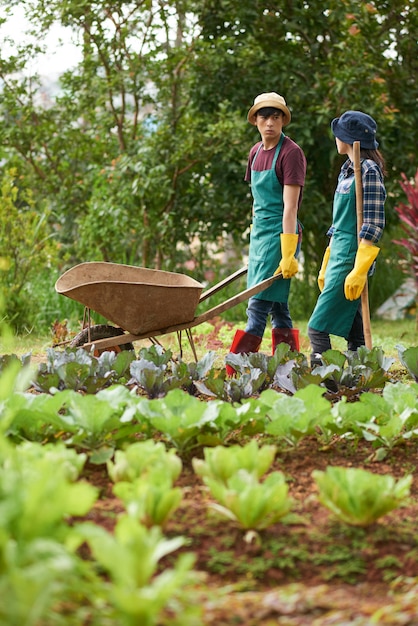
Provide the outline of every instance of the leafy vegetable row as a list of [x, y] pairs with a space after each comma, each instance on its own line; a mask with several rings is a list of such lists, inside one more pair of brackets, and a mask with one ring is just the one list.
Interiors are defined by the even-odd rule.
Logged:
[[311, 383], [295, 392], [293, 396], [270, 389], [263, 390], [257, 398], [251, 397], [237, 404], [217, 399], [204, 402], [180, 389], [171, 390], [162, 398], [150, 399], [137, 395], [135, 388], [129, 389], [126, 385], [115, 384], [92, 395], [84, 395], [69, 389], [51, 394], [36, 394], [26, 391], [31, 373], [16, 362], [13, 368], [6, 368], [0, 378], [3, 409], [0, 424], [1, 430], [13, 441], [29, 440], [43, 442], [60, 440], [70, 447], [87, 452], [92, 463], [105, 463], [119, 449], [134, 441], [159, 436], [184, 455], [200, 447], [231, 443], [237, 430], [244, 437], [256, 434], [273, 438], [278, 445], [296, 446], [304, 437], [315, 436], [321, 444], [329, 444], [339, 438], [365, 439], [374, 443], [376, 459], [383, 458], [387, 450], [404, 440], [418, 436], [418, 383], [388, 383], [380, 394], [364, 391], [357, 402], [349, 402], [346, 397], [334, 403], [325, 397], [326, 388]]
[[[181, 360], [173, 360], [171, 350], [165, 351], [158, 345], [140, 349], [137, 359], [134, 352], [124, 351], [119, 353], [105, 352], [96, 357], [82, 349], [67, 349], [63, 351], [48, 349], [46, 363], [41, 363], [31, 383], [37, 392], [53, 393], [57, 390], [70, 389], [92, 394], [115, 383], [134, 385], [141, 394], [151, 398], [162, 397], [175, 388], [180, 388], [192, 395], [200, 394], [232, 402], [239, 402], [268, 388], [280, 389], [292, 394], [310, 384], [325, 385], [336, 390], [347, 389], [361, 392], [375, 388], [383, 388], [390, 379], [389, 370], [395, 359], [385, 357], [381, 348], [368, 349], [364, 346], [356, 352], [343, 353], [336, 350], [329, 350], [323, 354], [323, 364], [312, 369], [303, 353], [291, 352], [287, 344], [279, 344], [274, 357], [262, 353], [246, 354], [228, 354], [225, 361], [232, 365], [238, 373], [237, 378], [225, 379], [225, 371], [213, 368], [216, 353], [210, 351], [197, 363], [186, 363]], [[399, 359], [414, 380], [418, 382], [418, 347], [405, 348], [398, 345]], [[8, 363], [12, 357], [5, 356], [0, 359], [0, 367]], [[23, 362], [27, 363], [31, 358], [24, 357]]]

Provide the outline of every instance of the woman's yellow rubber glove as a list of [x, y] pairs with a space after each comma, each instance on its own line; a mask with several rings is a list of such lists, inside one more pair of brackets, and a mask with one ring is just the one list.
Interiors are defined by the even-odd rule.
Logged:
[[360, 243], [357, 252], [353, 269], [347, 276], [345, 280], [344, 289], [345, 297], [349, 300], [355, 300], [360, 297], [366, 283], [368, 271], [379, 253], [380, 249], [377, 246]]
[[275, 275], [281, 272], [285, 279], [293, 277], [298, 272], [298, 263], [294, 255], [295, 254], [298, 242], [298, 235], [289, 233], [280, 234], [282, 258], [278, 267], [274, 274]]
[[318, 276], [317, 281], [320, 291], [322, 292], [324, 288], [325, 278], [325, 274], [326, 268], [328, 264], [330, 253], [330, 246], [328, 246], [325, 251], [324, 254], [321, 267]]

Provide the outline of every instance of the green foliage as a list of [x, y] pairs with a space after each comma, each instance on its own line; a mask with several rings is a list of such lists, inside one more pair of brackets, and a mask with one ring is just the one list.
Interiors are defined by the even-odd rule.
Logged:
[[215, 351], [207, 351], [202, 359], [196, 362], [187, 363], [181, 360], [177, 362], [173, 362], [173, 374], [181, 380], [181, 387], [194, 396], [198, 391], [196, 384], [196, 381], [200, 382], [210, 375], [213, 369], [213, 365], [217, 355]]
[[190, 396], [180, 389], [175, 389], [168, 392], [167, 396], [161, 399], [154, 399], [140, 404], [139, 410], [148, 421], [153, 429], [160, 432], [178, 451], [183, 453], [190, 450], [199, 445], [200, 436], [206, 427], [212, 427], [216, 432], [215, 421], [221, 411], [221, 403], [216, 401], [208, 403], [201, 402], [196, 398]]
[[155, 470], [162, 471], [171, 481], [175, 481], [180, 475], [182, 468], [182, 463], [180, 459], [176, 454], [174, 449], [166, 450], [165, 445], [161, 442], [156, 442], [150, 439], [133, 443], [124, 450], [118, 450], [115, 452], [114, 459], [107, 462], [107, 468], [109, 475], [114, 483], [122, 481], [129, 482], [147, 475], [151, 473]]
[[209, 377], [203, 382], [195, 382], [195, 386], [202, 394], [223, 399], [232, 403], [240, 402], [252, 396], [259, 391], [264, 383], [266, 376], [260, 369], [253, 367], [248, 373], [244, 373], [237, 378], [233, 378], [226, 380], [219, 377]]
[[92, 550], [93, 556], [110, 577], [107, 596], [114, 611], [114, 617], [122, 626], [132, 626], [139, 624], [146, 626], [156, 626], [161, 612], [168, 602], [178, 595], [190, 576], [190, 571], [194, 560], [192, 554], [184, 554], [177, 559], [174, 569], [166, 569], [156, 576], [158, 563], [161, 559], [184, 545], [184, 539], [180, 537], [169, 539], [164, 538], [159, 527], [155, 526], [149, 529], [141, 525], [132, 517], [126, 515], [119, 518], [113, 535], [93, 524], [85, 524], [77, 529], [81, 541], [86, 541]]
[[211, 506], [217, 511], [232, 520], [238, 522], [241, 527], [247, 530], [259, 530], [269, 527], [287, 515], [291, 511], [292, 501], [288, 496], [288, 488], [282, 472], [273, 472], [268, 475], [263, 482], [259, 482], [255, 475], [241, 468], [223, 483], [215, 479], [205, 478], [205, 482], [209, 488], [212, 495], [218, 502]]
[[315, 367], [312, 372], [315, 375], [320, 375], [323, 380], [329, 380], [341, 387], [356, 388], [360, 390], [367, 390], [373, 388], [382, 388], [390, 379], [388, 371], [395, 360], [384, 356], [383, 348], [379, 347], [369, 349], [365, 346], [360, 346], [357, 351], [344, 353], [334, 350], [328, 350], [322, 354], [322, 359], [324, 366]]
[[235, 445], [227, 448], [223, 446], [218, 446], [214, 448], [204, 448], [204, 461], [195, 457], [192, 462], [194, 471], [205, 480], [207, 478], [213, 479], [226, 484], [229, 478], [242, 468], [259, 479], [270, 469], [275, 457], [276, 449], [275, 445], [264, 445], [259, 448], [256, 441], [252, 440], [251, 442], [243, 446]]
[[267, 404], [268, 408], [265, 431], [284, 440], [291, 446], [295, 446], [305, 437], [316, 434], [318, 430], [324, 431], [327, 423], [330, 419], [330, 403], [322, 397], [326, 391], [315, 385], [311, 385], [299, 391], [292, 397], [281, 394], [273, 394], [269, 390], [262, 393], [260, 397], [260, 402]]
[[260, 480], [270, 468], [274, 460], [276, 448], [273, 444], [259, 447], [254, 439], [248, 444], [242, 447], [237, 445], [226, 448], [221, 446], [212, 449], [204, 448], [205, 461], [193, 458], [193, 466], [195, 473], [202, 477], [203, 482], [208, 486], [217, 503], [211, 506], [220, 513], [237, 522], [246, 530], [255, 530], [265, 528], [273, 524], [289, 513], [291, 506], [291, 501], [288, 497], [288, 490], [283, 474], [279, 472], [272, 472], [261, 483]]
[[135, 357], [131, 351], [122, 351], [118, 353], [107, 351], [96, 357], [82, 349], [67, 348], [63, 351], [47, 348], [47, 361], [39, 365], [37, 376], [33, 382], [34, 387], [37, 391], [53, 393], [57, 390], [71, 389], [75, 391], [83, 391], [87, 393], [96, 393], [101, 389], [108, 387], [112, 384], [127, 382], [127, 376], [131, 364]]
[[358, 468], [328, 467], [325, 472], [315, 470], [312, 474], [319, 489], [319, 501], [341, 520], [347, 524], [364, 527], [374, 523], [381, 517], [402, 504], [408, 496], [412, 479], [411, 474], [396, 481], [391, 475], [380, 475]]
[[329, 438], [333, 435], [350, 436], [354, 439], [361, 437], [368, 441], [372, 442], [377, 451], [372, 456], [373, 460], [384, 460], [387, 450], [417, 435], [418, 405], [418, 387], [397, 383], [386, 386], [381, 396], [371, 392], [362, 394], [358, 402], [350, 403], [344, 397], [331, 408], [331, 419], [327, 421], [325, 430]]
[[19, 331], [32, 324], [37, 305], [37, 295], [33, 286], [40, 271], [46, 268], [53, 268], [57, 265], [58, 247], [49, 224], [50, 213], [42, 208], [32, 192], [28, 187], [29, 183], [28, 178], [20, 174], [15, 167], [5, 171], [0, 181], [0, 290], [7, 305], [5, 309], [5, 318], [10, 326]]
[[135, 434], [139, 429], [135, 424], [131, 425], [133, 417], [132, 412], [121, 403], [116, 410], [107, 400], [107, 395], [98, 396], [92, 395], [83, 396], [73, 392], [69, 395], [65, 413], [61, 416], [63, 429], [69, 434], [63, 438], [66, 444], [88, 452], [90, 462], [98, 464], [105, 463], [111, 458], [117, 445], [122, 445], [127, 441], [133, 440]]
[[[59, 443], [54, 450], [36, 443], [28, 443], [21, 447], [1, 449], [0, 482], [0, 500], [2, 504], [1, 526], [3, 539], [7, 535], [16, 541], [25, 544], [40, 538], [62, 540], [69, 531], [64, 519], [70, 515], [85, 515], [93, 505], [97, 497], [97, 490], [86, 482], [73, 482], [85, 458], [77, 459], [75, 453], [70, 453]], [[4, 561], [4, 552], [0, 561]]]
[[[367, 422], [358, 424], [364, 438], [376, 444], [389, 449], [405, 440], [418, 436], [418, 398], [417, 393], [418, 387], [415, 388], [399, 383], [384, 389], [382, 398], [377, 398], [372, 394], [365, 394], [359, 399], [364, 411], [363, 416], [370, 414]], [[383, 458], [384, 452], [379, 448], [376, 453], [376, 458]]]
[[183, 497], [183, 491], [180, 487], [173, 488], [173, 481], [171, 476], [165, 472], [164, 467], [155, 468], [144, 477], [139, 477], [130, 482], [119, 482], [112, 488], [115, 495], [121, 499], [125, 506], [128, 514], [136, 519], [142, 524], [147, 527], [158, 526], [164, 527], [178, 507]]
[[401, 345], [397, 345], [398, 355], [401, 362], [406, 368], [413, 379], [418, 383], [418, 346], [413, 346], [406, 348]]
[[149, 398], [157, 398], [165, 396], [171, 390], [181, 386], [181, 380], [175, 376], [167, 376], [165, 366], [159, 366], [145, 359], [141, 359], [131, 363], [131, 381], [137, 384], [140, 389], [145, 392]]
[[[261, 4], [246, 5], [236, 0], [209, 2], [123, 3], [112, 8], [111, 16], [103, 2], [81, 6], [59, 0], [47, 3], [36, 0], [26, 7], [33, 40], [20, 42], [14, 54], [8, 55], [5, 46], [0, 57], [2, 88], [0, 110], [5, 123], [0, 130], [0, 141], [7, 168], [19, 162], [38, 206], [53, 212], [64, 261], [100, 259], [176, 269], [187, 259], [193, 262], [200, 276], [208, 265], [219, 266], [214, 249], [224, 252], [226, 232], [230, 245], [241, 252], [248, 243], [244, 234], [250, 221], [251, 201], [248, 189], [242, 182], [248, 150], [259, 134], [246, 121], [246, 114], [256, 94], [266, 91], [265, 76], [277, 76], [280, 91], [288, 101], [294, 119], [286, 132], [301, 145], [307, 155], [308, 172], [300, 218], [304, 224], [304, 277], [295, 287], [295, 307], [305, 312], [308, 298], [312, 307], [316, 288], [314, 280], [326, 242], [324, 237], [331, 219], [331, 203], [340, 162], [330, 131], [330, 121], [348, 108], [361, 108], [377, 118], [381, 145], [390, 165], [388, 209], [398, 202], [400, 173], [415, 174], [415, 150], [418, 125], [413, 78], [418, 70], [415, 46], [417, 27], [411, 3], [403, 0], [380, 4], [332, 1], [325, 6], [320, 0], [312, 0], [308, 6], [275, 0], [267, 9]], [[57, 91], [40, 99], [41, 80], [29, 71], [35, 54], [42, 53], [48, 32], [58, 23], [72, 30], [81, 54], [81, 62], [63, 73]], [[383, 266], [396, 267], [397, 261], [389, 253]], [[389, 230], [396, 221], [387, 210]]]

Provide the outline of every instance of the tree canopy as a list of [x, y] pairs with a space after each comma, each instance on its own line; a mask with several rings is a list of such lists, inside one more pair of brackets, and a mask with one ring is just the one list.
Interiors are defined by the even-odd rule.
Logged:
[[[399, 179], [415, 174], [418, 119], [416, 78], [418, 25], [413, 0], [361, 2], [354, 0], [258, 1], [247, 3], [236, 0], [140, 0], [113, 2], [102, 0], [27, 0], [24, 7], [31, 25], [31, 35], [16, 42], [13, 54], [0, 50], [0, 149], [3, 163], [24, 173], [35, 203], [48, 209], [50, 223], [60, 243], [63, 263], [100, 259], [176, 270], [193, 257], [197, 273], [212, 263], [213, 250], [229, 241], [244, 249], [251, 211], [251, 197], [243, 178], [249, 149], [258, 138], [257, 130], [246, 122], [246, 113], [258, 93], [275, 90], [284, 96], [293, 114], [287, 132], [303, 149], [309, 162], [301, 216], [304, 227], [304, 268], [307, 284], [316, 271], [326, 243], [325, 235], [331, 219], [332, 199], [341, 162], [329, 127], [332, 119], [348, 109], [360, 109], [372, 115], [378, 123], [378, 138], [388, 165], [388, 233], [398, 220], [392, 208], [402, 195]], [[40, 77], [30, 72], [32, 56], [43, 53], [46, 34], [56, 23], [72, 31], [74, 45], [81, 50], [81, 60], [64, 71], [54, 92], [47, 93]], [[2, 21], [7, 25], [8, 13], [19, 3], [4, 0]]]

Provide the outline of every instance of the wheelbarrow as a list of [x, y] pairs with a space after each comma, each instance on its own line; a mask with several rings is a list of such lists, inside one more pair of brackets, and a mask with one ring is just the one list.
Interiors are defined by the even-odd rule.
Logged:
[[[95, 354], [111, 350], [117, 351], [134, 349], [132, 343], [139, 340], [148, 339], [155, 343], [159, 343], [156, 337], [172, 333], [177, 333], [181, 354], [181, 332], [185, 331], [196, 362], [197, 358], [191, 329], [219, 315], [271, 286], [275, 280], [281, 278], [281, 274], [270, 277], [247, 289], [206, 311], [196, 315], [196, 308], [204, 301], [246, 273], [247, 267], [242, 268], [205, 291], [202, 284], [185, 274], [163, 271], [128, 265], [105, 262], [85, 262], [70, 268], [56, 281], [55, 288], [57, 292], [84, 305], [83, 330], [69, 342], [72, 347], [83, 347], [87, 349], [93, 349]], [[91, 311], [98, 313], [115, 325], [91, 325]]]

